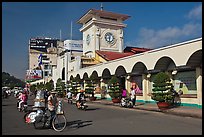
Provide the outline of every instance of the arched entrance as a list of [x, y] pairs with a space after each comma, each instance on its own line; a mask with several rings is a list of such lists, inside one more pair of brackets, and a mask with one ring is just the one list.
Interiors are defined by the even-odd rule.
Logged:
[[62, 80], [65, 80], [65, 66], [62, 70], [62, 77], [61, 75]]

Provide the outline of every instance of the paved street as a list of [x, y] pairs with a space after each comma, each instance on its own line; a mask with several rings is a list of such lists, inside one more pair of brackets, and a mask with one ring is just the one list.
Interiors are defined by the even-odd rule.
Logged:
[[[36, 130], [32, 124], [28, 125], [23, 122], [23, 112], [18, 112], [16, 108], [16, 100], [13, 96], [8, 99], [2, 99], [2, 134], [5, 135], [68, 135], [117, 135], [115, 134], [122, 135], [202, 135], [202, 119], [187, 117], [182, 117], [173, 115], [169, 115], [164, 113], [147, 111], [141, 110], [121, 108], [121, 107], [114, 106], [88, 102], [89, 107], [87, 111], [78, 110], [74, 105], [68, 104], [64, 101], [64, 109], [67, 120], [67, 126], [63, 132], [57, 132], [51, 129]], [[28, 101], [29, 107], [33, 104], [33, 98], [30, 98], [29, 103]]]

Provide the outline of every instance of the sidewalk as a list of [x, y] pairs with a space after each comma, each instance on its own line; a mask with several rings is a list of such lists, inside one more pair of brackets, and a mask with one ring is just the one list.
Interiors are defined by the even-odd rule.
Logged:
[[[197, 108], [193, 107], [180, 106], [176, 107], [166, 110], [163, 111], [159, 110], [156, 104], [144, 103], [136, 103], [136, 107], [135, 105], [133, 109], [137, 109], [149, 111], [154, 111], [158, 112], [171, 114], [181, 116], [189, 117], [200, 118], [202, 119], [202, 109]], [[98, 99], [100, 100], [92, 101], [92, 103], [98, 103], [106, 105], [112, 105], [120, 107], [119, 104], [120, 103], [112, 103], [112, 101], [106, 100], [100, 99], [102, 100]]]

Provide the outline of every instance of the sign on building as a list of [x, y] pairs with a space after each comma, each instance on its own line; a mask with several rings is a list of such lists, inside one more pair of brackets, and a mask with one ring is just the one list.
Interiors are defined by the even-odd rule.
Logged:
[[42, 70], [27, 70], [26, 75], [26, 80], [33, 80], [42, 79]]
[[30, 38], [29, 44], [30, 52], [41, 51], [39, 52], [50, 53], [57, 53], [57, 41], [58, 41], [57, 39], [43, 38], [32, 38], [31, 40]]
[[76, 51], [80, 52], [83, 51], [83, 41], [81, 40], [65, 40], [64, 43], [64, 48], [71, 51]]

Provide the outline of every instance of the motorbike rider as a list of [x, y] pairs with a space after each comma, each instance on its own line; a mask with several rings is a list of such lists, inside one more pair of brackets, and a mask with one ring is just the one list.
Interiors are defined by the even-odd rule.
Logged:
[[77, 108], [80, 108], [82, 104], [85, 99], [84, 90], [80, 90], [80, 92], [78, 92], [77, 96], [76, 94], [76, 102]]
[[72, 95], [71, 91], [68, 90], [67, 95], [67, 102], [70, 103], [68, 102], [72, 103]]
[[27, 104], [28, 97], [26, 89], [25, 88], [19, 96], [18, 99], [20, 99], [20, 101], [18, 105], [18, 108], [20, 112], [22, 103]]

